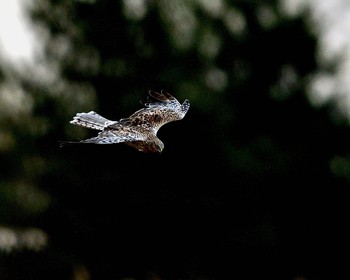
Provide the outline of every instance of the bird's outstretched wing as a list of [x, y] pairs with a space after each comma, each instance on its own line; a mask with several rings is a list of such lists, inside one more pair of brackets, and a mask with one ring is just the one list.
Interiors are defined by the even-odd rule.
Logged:
[[[165, 91], [161, 91], [160, 93], [153, 91], [149, 91], [149, 95], [146, 102], [142, 103], [146, 106], [145, 107], [135, 112], [130, 117], [121, 119], [118, 123], [127, 126], [131, 126], [136, 127], [141, 126], [142, 128], [149, 129], [156, 133], [160, 127], [169, 122], [180, 120], [184, 117], [188, 110], [190, 105], [188, 100], [185, 100], [182, 105], [175, 97]], [[113, 128], [115, 124], [111, 124], [111, 128]]]

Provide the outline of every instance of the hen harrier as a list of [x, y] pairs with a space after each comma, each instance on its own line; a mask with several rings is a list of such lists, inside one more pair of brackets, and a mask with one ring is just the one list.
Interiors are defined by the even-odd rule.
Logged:
[[181, 104], [170, 94], [164, 91], [160, 93], [153, 91], [149, 91], [149, 95], [145, 104], [144, 102], [145, 107], [137, 111], [128, 118], [123, 118], [118, 121], [112, 121], [105, 118], [93, 111], [86, 113], [77, 113], [70, 123], [76, 125], [92, 129], [99, 130], [98, 136], [77, 142], [62, 142], [61, 146], [67, 143], [82, 143], [107, 144], [124, 143], [142, 152], [160, 152], [164, 149], [164, 144], [156, 135], [160, 127], [169, 122], [181, 120], [189, 110], [190, 104], [187, 99]]

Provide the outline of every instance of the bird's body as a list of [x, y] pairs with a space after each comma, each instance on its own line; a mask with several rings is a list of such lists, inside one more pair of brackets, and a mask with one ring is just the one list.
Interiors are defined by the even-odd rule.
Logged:
[[188, 99], [181, 104], [170, 94], [164, 91], [159, 92], [149, 91], [149, 96], [146, 103], [144, 103], [145, 107], [137, 111], [129, 117], [121, 119], [118, 121], [112, 121], [105, 118], [93, 111], [86, 113], [77, 113], [70, 123], [76, 125], [101, 131], [96, 137], [76, 142], [79, 143], [108, 144], [124, 143], [143, 152], [162, 152], [164, 145], [161, 140], [157, 137], [157, 133], [160, 127], [169, 122], [180, 120], [184, 117], [188, 110], [190, 105]]

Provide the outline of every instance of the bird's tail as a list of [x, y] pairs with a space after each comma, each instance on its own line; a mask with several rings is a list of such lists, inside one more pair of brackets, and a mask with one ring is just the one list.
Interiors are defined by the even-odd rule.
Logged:
[[71, 145], [78, 144], [81, 142], [67, 141], [58, 141], [60, 148], [61, 148]]
[[189, 100], [186, 99], [181, 106], [181, 111], [183, 115], [184, 117], [185, 115], [189, 109], [190, 107], [190, 105]]
[[105, 118], [93, 111], [91, 111], [87, 113], [77, 113], [76, 115], [70, 123], [76, 125], [92, 129], [99, 130], [103, 130], [106, 125], [113, 123], [113, 121], [111, 121]]

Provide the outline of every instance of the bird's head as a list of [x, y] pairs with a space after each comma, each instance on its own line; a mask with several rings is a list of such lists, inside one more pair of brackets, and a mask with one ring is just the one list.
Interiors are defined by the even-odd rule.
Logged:
[[157, 138], [156, 138], [151, 141], [139, 141], [126, 143], [131, 146], [132, 146], [142, 152], [147, 153], [160, 153], [163, 151], [164, 147], [164, 145], [162, 141]]
[[162, 141], [157, 138], [153, 143], [152, 148], [155, 152], [161, 153], [163, 151], [164, 147], [164, 145]]

